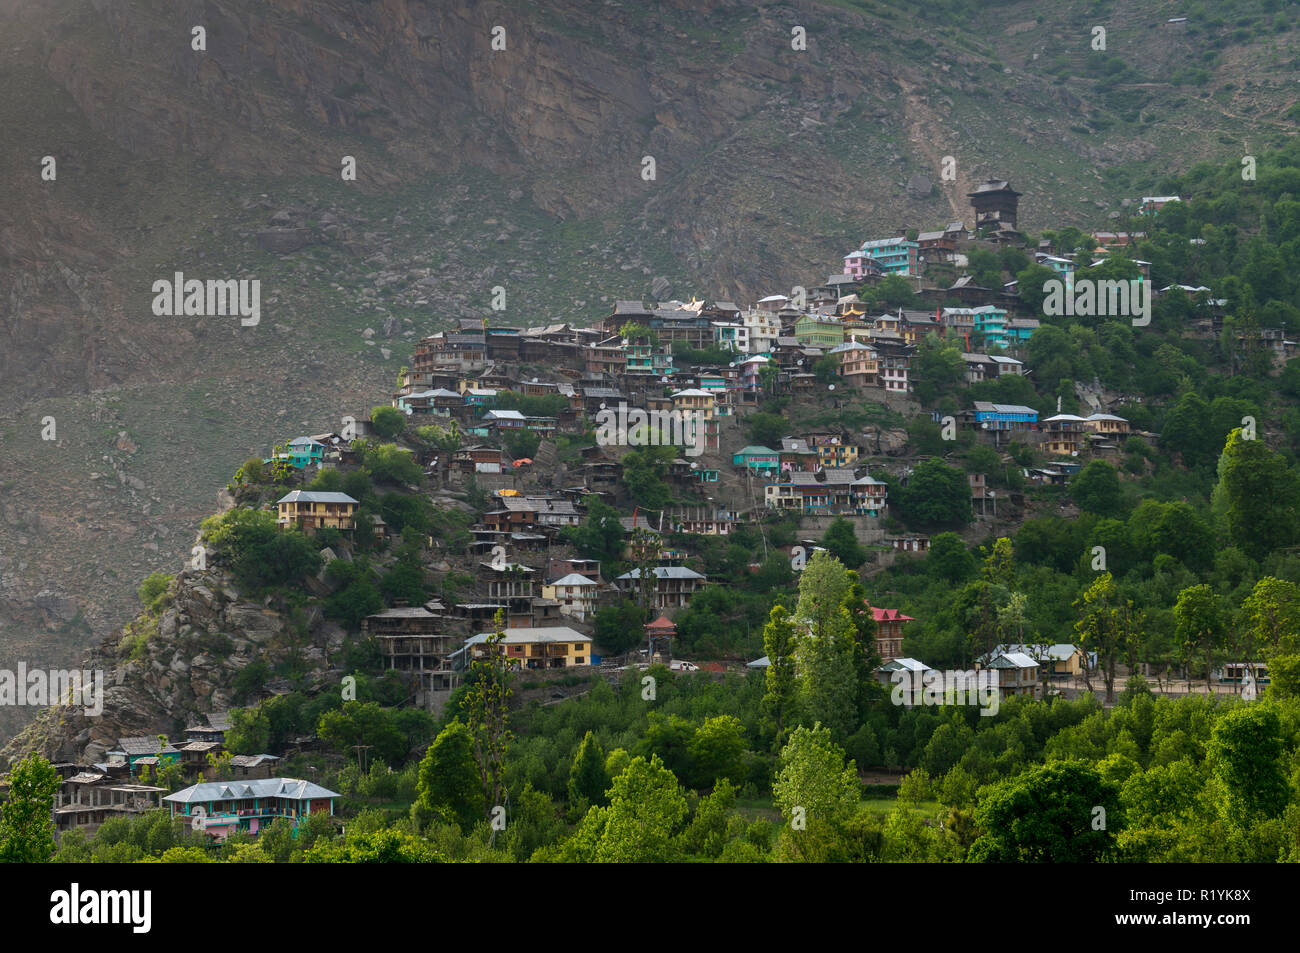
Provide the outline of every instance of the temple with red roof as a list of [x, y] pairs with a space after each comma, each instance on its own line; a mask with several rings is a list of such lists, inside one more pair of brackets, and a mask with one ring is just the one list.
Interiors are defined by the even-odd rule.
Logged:
[[905, 623], [915, 620], [911, 617], [904, 615], [900, 610], [874, 607], [867, 602], [877, 626], [876, 640], [878, 652], [883, 663], [902, 656], [903, 627]]
[[676, 633], [676, 625], [664, 615], [662, 615], [644, 626], [648, 638], [650, 659], [653, 660], [657, 654], [664, 654], [666, 658], [671, 658], [671, 641]]

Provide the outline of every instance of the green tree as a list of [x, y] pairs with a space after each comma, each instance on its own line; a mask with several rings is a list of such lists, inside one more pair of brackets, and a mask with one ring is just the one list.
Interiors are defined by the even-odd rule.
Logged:
[[1118, 472], [1115, 467], [1103, 460], [1092, 460], [1071, 481], [1069, 487], [1071, 495], [1082, 511], [1097, 514], [1104, 517], [1120, 517], [1123, 507]]
[[932, 577], [936, 577], [950, 583], [960, 583], [966, 581], [974, 573], [975, 559], [966, 546], [960, 535], [953, 532], [946, 532], [935, 535], [931, 540], [925, 563], [925, 569]]
[[659, 340], [657, 332], [637, 322], [628, 321], [623, 324], [619, 331], [619, 335], [630, 343], [644, 343], [657, 346]]
[[903, 308], [910, 307], [915, 299], [915, 292], [910, 282], [898, 274], [891, 274], [883, 277], [874, 288], [877, 302], [891, 308]]
[[399, 765], [409, 749], [406, 740], [397, 728], [390, 712], [374, 701], [363, 702], [351, 700], [343, 703], [342, 708], [322, 712], [316, 730], [321, 739], [336, 750], [344, 753], [355, 751], [360, 763], [369, 751], [392, 765]]
[[1059, 280], [1058, 276], [1051, 268], [1033, 263], [1016, 274], [1018, 296], [1028, 305], [1030, 311], [1035, 314], [1043, 314], [1043, 302], [1049, 292], [1045, 287], [1049, 281]]
[[773, 785], [773, 797], [787, 823], [817, 819], [832, 823], [844, 822], [853, 812], [862, 794], [855, 764], [850, 760], [846, 765], [844, 751], [834, 744], [829, 730], [818, 724], [811, 728], [801, 726], [792, 732], [780, 755], [780, 767]]
[[914, 361], [914, 366], [917, 370], [917, 399], [924, 404], [931, 404], [945, 395], [953, 394], [966, 384], [966, 361], [962, 359], [961, 348], [945, 343], [937, 334], [930, 332], [920, 341]]
[[605, 796], [610, 780], [605, 769], [605, 754], [599, 741], [591, 731], [587, 731], [578, 747], [571, 766], [567, 789], [570, 804], [584, 810], [593, 805], [602, 805], [606, 803]]
[[967, 273], [973, 277], [976, 284], [981, 287], [994, 291], [999, 291], [1002, 286], [1002, 274], [1001, 265], [997, 253], [985, 248], [977, 247], [970, 250], [967, 256], [968, 264]]
[[603, 812], [603, 830], [595, 847], [593, 859], [598, 862], [629, 863], [670, 862], [679, 859], [679, 849], [672, 837], [688, 812], [688, 806], [676, 778], [655, 755], [648, 761], [642, 757], [633, 758], [611, 784], [609, 808], [593, 808], [592, 812]]
[[561, 531], [561, 539], [574, 545], [581, 557], [600, 560], [604, 569], [622, 558], [626, 533], [621, 524], [618, 512], [595, 496], [586, 496], [586, 515], [578, 527], [567, 527]]
[[[249, 457], [235, 473], [235, 482], [241, 485], [258, 485], [267, 481], [266, 467], [262, 459], [258, 457]], [[1299, 364], [1296, 369], [1300, 369]]]
[[473, 741], [474, 755], [479, 767], [485, 805], [488, 810], [502, 803], [504, 795], [504, 768], [505, 754], [511, 739], [508, 704], [512, 694], [510, 664], [505, 655], [504, 638], [504, 611], [499, 609], [495, 620], [498, 631], [489, 636], [485, 644], [486, 656], [472, 661], [466, 689], [461, 703]]
[[1192, 663], [1198, 661], [1202, 664], [1206, 685], [1210, 689], [1213, 666], [1222, 661], [1227, 641], [1226, 617], [1219, 600], [1210, 585], [1201, 584], [1182, 589], [1173, 610], [1176, 634], [1180, 649], [1180, 657], [1190, 676]]
[[52, 818], [55, 797], [61, 784], [59, 775], [48, 761], [33, 752], [12, 768], [8, 775], [9, 789], [7, 798], [0, 806], [0, 863], [45, 863], [55, 854], [54, 824]]
[[1262, 651], [1269, 664], [1270, 676], [1269, 694], [1281, 697], [1294, 697], [1300, 694], [1300, 585], [1270, 576], [1259, 579], [1241, 606], [1241, 623], [1238, 629], [1238, 645], [1245, 663], [1255, 662], [1256, 651]]
[[645, 609], [639, 601], [626, 599], [616, 605], [599, 608], [595, 614], [595, 640], [602, 649], [611, 654], [616, 655], [624, 653], [646, 641], [645, 625], [647, 621]]
[[372, 479], [378, 482], [419, 485], [423, 482], [423, 471], [415, 461], [411, 451], [391, 443], [385, 443], [374, 447], [365, 454], [365, 467]]
[[798, 675], [799, 704], [805, 720], [825, 724], [837, 742], [842, 743], [856, 728], [858, 681], [854, 655], [858, 651], [853, 621], [844, 602], [853, 582], [841, 563], [827, 552], [817, 551], [800, 576], [800, 596], [796, 611], [796, 623], [806, 628], [796, 641], [796, 667]]
[[790, 423], [786, 418], [778, 414], [763, 412], [759, 412], [748, 416], [745, 421], [749, 435], [754, 444], [777, 450], [781, 447], [780, 441], [790, 432]]
[[1262, 705], [1249, 705], [1228, 711], [1215, 723], [1207, 749], [1208, 761], [1223, 790], [1222, 815], [1228, 823], [1247, 826], [1256, 819], [1278, 817], [1288, 804], [1291, 794], [1284, 766], [1284, 751], [1281, 724], [1275, 711]]
[[296, 530], [279, 530], [274, 512], [237, 507], [206, 519], [201, 524], [203, 535], [228, 562], [240, 583], [250, 588], [259, 589], [295, 583], [320, 569], [320, 556], [312, 541]]
[[847, 568], [854, 569], [859, 568], [866, 559], [866, 549], [858, 542], [853, 522], [842, 516], [837, 516], [827, 528], [822, 540], [822, 545]]
[[507, 433], [505, 437], [505, 447], [512, 459], [531, 459], [536, 455], [540, 442], [540, 436], [534, 431], [527, 429], [517, 429]]
[[406, 428], [406, 415], [396, 408], [389, 406], [377, 406], [372, 409], [370, 417], [372, 428], [377, 435], [387, 440], [391, 440], [399, 435]]
[[157, 613], [164, 603], [167, 591], [174, 577], [162, 572], [154, 572], [146, 577], [139, 586], [138, 595], [143, 605], [151, 612]]
[[435, 863], [444, 859], [433, 847], [409, 833], [391, 829], [370, 832], [358, 832], [350, 831], [344, 840], [321, 840], [305, 853], [305, 860], [310, 863]]
[[225, 745], [231, 751], [237, 754], [255, 754], [264, 753], [269, 746], [270, 724], [267, 713], [259, 706], [252, 708], [235, 708], [230, 711], [230, 727], [226, 734]]
[[[1121, 599], [1111, 573], [1106, 572], [1099, 575], [1079, 599], [1072, 603], [1079, 617], [1074, 626], [1085, 650], [1096, 652], [1106, 688], [1107, 701], [1114, 701], [1114, 685], [1117, 661], [1121, 658], [1128, 656], [1138, 640], [1137, 627], [1132, 608], [1132, 603]], [[1089, 674], [1085, 670], [1085, 682]]]
[[797, 631], [787, 610], [782, 605], [776, 605], [772, 610], [763, 634], [764, 650], [769, 661], [765, 674], [765, 692], [761, 705], [765, 728], [774, 739], [774, 745], [777, 749], [785, 743], [787, 731], [797, 720], [797, 685], [795, 652], [797, 640]]
[[737, 783], [744, 782], [744, 754], [746, 749], [744, 727], [740, 720], [732, 715], [720, 715], [705, 720], [696, 730], [688, 746], [688, 752], [693, 771], [693, 780], [697, 788], [712, 787], [722, 779], [729, 779]]
[[901, 518], [909, 525], [928, 527], [969, 523], [972, 518], [970, 488], [967, 478], [961, 470], [951, 467], [936, 459], [922, 461], [915, 467], [906, 484], [897, 491], [897, 509]]
[[982, 793], [974, 820], [981, 833], [970, 849], [969, 859], [978, 862], [1040, 862], [1063, 863], [1096, 862], [1114, 857], [1116, 835], [1124, 828], [1124, 817], [1116, 786], [1103, 780], [1095, 769], [1083, 763], [1058, 761], [1032, 766], [1015, 777], [997, 783]]
[[640, 506], [651, 509], [660, 509], [668, 504], [673, 497], [667, 483], [668, 469], [677, 452], [676, 448], [669, 446], [644, 446], [626, 453], [622, 460], [623, 467], [622, 478], [633, 501]]
[[413, 818], [423, 814], [447, 823], [456, 822], [466, 829], [485, 816], [482, 780], [475, 760], [471, 733], [464, 723], [456, 719], [448, 724], [429, 747], [420, 763], [417, 786], [417, 797], [413, 811]]
[[1216, 502], [1224, 510], [1229, 537], [1246, 554], [1258, 560], [1277, 549], [1296, 543], [1300, 494], [1300, 485], [1283, 458], [1257, 439], [1244, 439], [1239, 427], [1230, 433], [1219, 463], [1219, 481], [1215, 490]]

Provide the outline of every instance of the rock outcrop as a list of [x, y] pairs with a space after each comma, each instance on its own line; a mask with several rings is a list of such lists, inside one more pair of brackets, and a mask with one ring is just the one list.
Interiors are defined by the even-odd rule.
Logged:
[[[305, 666], [307, 687], [337, 681], [342, 672], [330, 670], [330, 660], [338, 657], [344, 647], [346, 632], [315, 609], [296, 621], [274, 608], [245, 600], [226, 573], [218, 569], [206, 571], [186, 570], [176, 577], [165, 605], [157, 615], [146, 612], [114, 637], [90, 649], [79, 668], [103, 674], [104, 693], [101, 714], [88, 714], [83, 706], [46, 708], [0, 751], [0, 763], [34, 750], [53, 760], [96, 761], [123, 736], [163, 734], [175, 739], [202, 714], [229, 709], [236, 704], [236, 678], [247, 665], [259, 661], [270, 664], [293, 655]], [[240, 686], [256, 691], [260, 686]]]

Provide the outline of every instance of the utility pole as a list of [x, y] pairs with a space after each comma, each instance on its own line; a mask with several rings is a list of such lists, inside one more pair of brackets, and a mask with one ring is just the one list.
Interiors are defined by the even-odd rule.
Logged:
[[360, 768], [363, 775], [367, 773], [367, 763], [368, 759], [367, 754], [368, 750], [374, 745], [362, 744], [350, 746], [357, 752], [358, 762]]

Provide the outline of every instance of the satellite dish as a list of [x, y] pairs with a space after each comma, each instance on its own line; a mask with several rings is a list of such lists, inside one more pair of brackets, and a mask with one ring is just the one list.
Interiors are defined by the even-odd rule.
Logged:
[[827, 386], [829, 391], [834, 391], [835, 389], [835, 384], [831, 384]]
[[602, 401], [599, 406], [599, 409], [602, 410], [606, 409], [606, 404]]
[[203, 829], [206, 812], [202, 806], [195, 806], [191, 812], [191, 826], [194, 831], [202, 831]]

